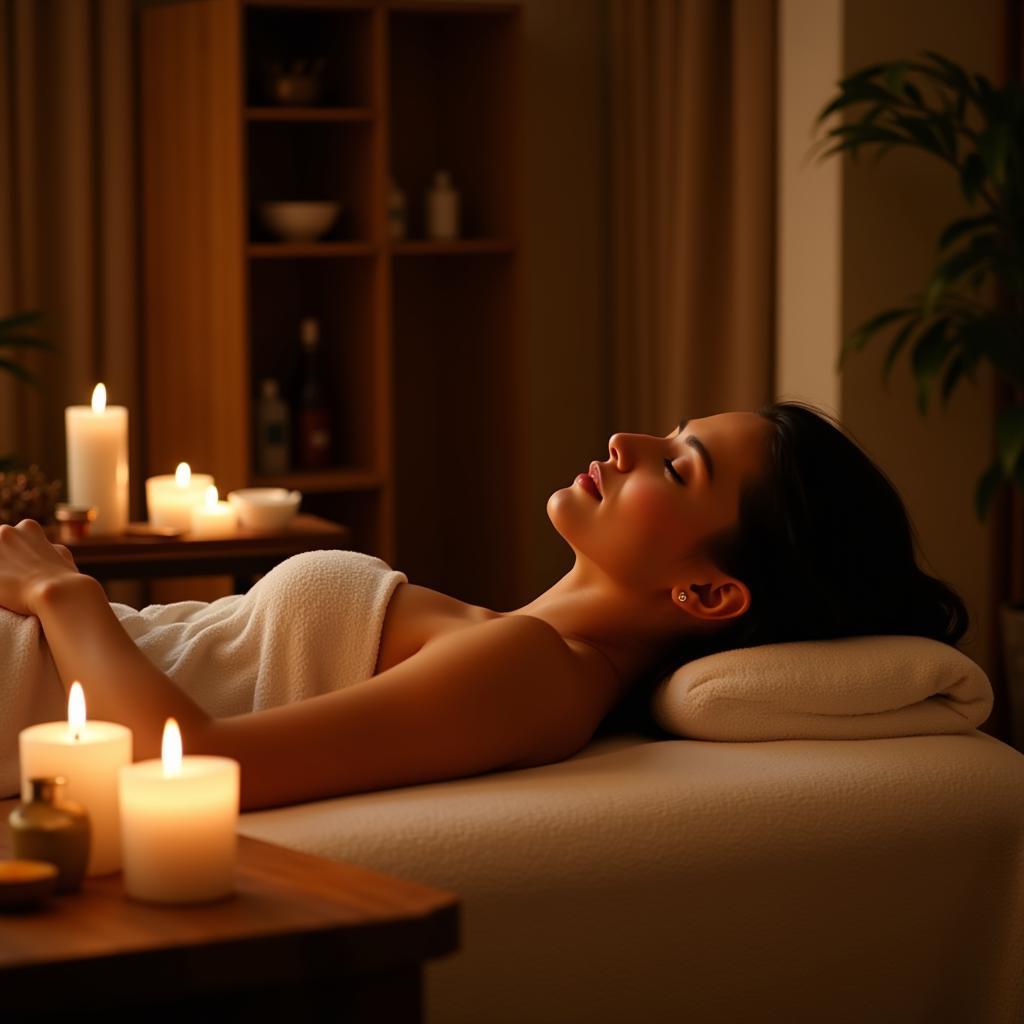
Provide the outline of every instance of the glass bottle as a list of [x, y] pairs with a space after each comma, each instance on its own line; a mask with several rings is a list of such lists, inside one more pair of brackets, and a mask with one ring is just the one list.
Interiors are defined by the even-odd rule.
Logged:
[[31, 800], [20, 803], [10, 812], [9, 819], [14, 857], [18, 859], [37, 860], [53, 863], [58, 869], [58, 892], [72, 892], [80, 888], [86, 869], [90, 850], [91, 828], [88, 814], [81, 805], [61, 799], [61, 793], [66, 781], [62, 776], [31, 777]]
[[323, 392], [323, 371], [320, 347], [319, 322], [313, 318], [304, 318], [300, 325], [300, 336], [302, 348], [302, 377], [297, 422], [297, 453], [299, 466], [306, 469], [327, 467], [331, 462], [331, 435], [329, 410]]
[[261, 395], [257, 410], [257, 467], [260, 475], [275, 475], [288, 473], [290, 448], [289, 435], [289, 419], [288, 408], [280, 396], [278, 381], [269, 377], [261, 382]]

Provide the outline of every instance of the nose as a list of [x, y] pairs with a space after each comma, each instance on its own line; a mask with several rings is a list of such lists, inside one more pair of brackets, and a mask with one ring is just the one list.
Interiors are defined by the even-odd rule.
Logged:
[[632, 459], [635, 439], [637, 435], [618, 432], [612, 435], [609, 440], [609, 452], [618, 469], [624, 469]]

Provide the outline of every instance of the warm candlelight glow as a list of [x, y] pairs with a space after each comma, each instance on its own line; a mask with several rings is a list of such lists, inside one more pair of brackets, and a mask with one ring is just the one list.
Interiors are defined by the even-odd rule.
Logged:
[[86, 717], [86, 708], [83, 688], [78, 681], [74, 681], [70, 689], [68, 703], [68, 726], [78, 741], [81, 730], [85, 727]]
[[188, 487], [191, 479], [191, 471], [188, 462], [182, 462], [177, 465], [175, 476], [175, 481], [177, 486], [183, 488]]
[[104, 383], [98, 383], [94, 389], [91, 400], [92, 412], [96, 414], [104, 413], [107, 402], [106, 389]]
[[218, 490], [216, 486], [211, 486], [206, 489], [205, 505], [207, 509], [212, 509], [217, 506], [219, 498]]
[[181, 776], [182, 764], [182, 739], [178, 724], [174, 718], [167, 718], [165, 725], [162, 741], [162, 751], [163, 773], [165, 777], [172, 777]]

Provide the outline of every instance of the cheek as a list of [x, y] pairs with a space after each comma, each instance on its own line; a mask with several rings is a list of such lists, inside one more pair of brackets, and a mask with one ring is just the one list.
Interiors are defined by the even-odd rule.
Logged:
[[629, 517], [631, 528], [644, 537], [665, 543], [678, 536], [684, 528], [684, 519], [680, 501], [672, 501], [673, 495], [666, 491], [667, 485], [659, 485], [654, 480], [636, 481], [636, 485], [621, 495], [624, 513]]

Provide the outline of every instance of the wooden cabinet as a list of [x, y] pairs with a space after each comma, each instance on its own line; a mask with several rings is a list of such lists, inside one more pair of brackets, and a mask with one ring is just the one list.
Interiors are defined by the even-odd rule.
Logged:
[[[304, 491], [303, 509], [351, 526], [354, 547], [382, 557], [417, 583], [502, 611], [523, 600], [521, 551], [524, 430], [520, 331], [519, 102], [521, 11], [517, 4], [318, 0], [190, 0], [145, 6], [140, 13], [147, 473], [170, 472], [181, 459], [215, 475], [222, 492], [246, 485], [283, 485]], [[323, 379], [331, 411], [331, 465], [267, 477], [256, 472], [255, 411], [261, 380], [274, 377], [293, 404], [300, 362], [299, 323], [307, 316], [320, 321]], [[338, 201], [342, 211], [329, 232], [312, 242], [283, 242], [264, 224], [259, 203], [284, 200]], [[298, 59], [323, 61], [322, 93], [315, 105], [279, 105], [268, 91], [267, 70]], [[461, 233], [454, 241], [427, 240], [423, 200], [436, 170], [448, 170], [461, 198]], [[386, 212], [392, 178], [408, 196], [408, 237], [392, 239]]]

